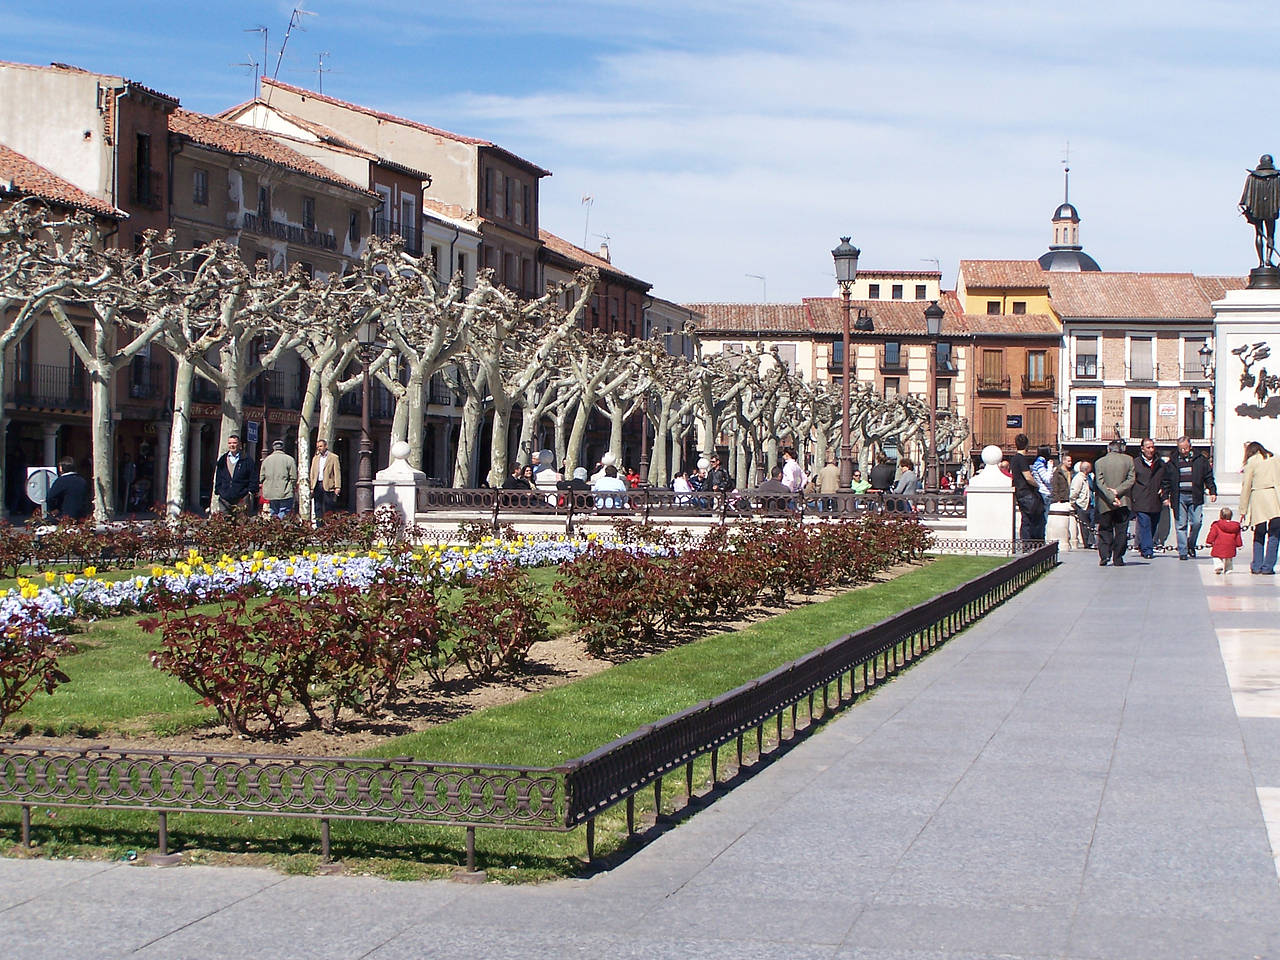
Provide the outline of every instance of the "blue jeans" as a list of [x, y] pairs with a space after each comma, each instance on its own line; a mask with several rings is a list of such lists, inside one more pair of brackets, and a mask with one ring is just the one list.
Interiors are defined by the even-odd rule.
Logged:
[[275, 518], [283, 518], [289, 516], [293, 511], [295, 501], [291, 498], [268, 501], [271, 516]]
[[1197, 545], [1202, 524], [1203, 504], [1194, 504], [1192, 495], [1180, 494], [1176, 507], [1176, 522], [1177, 544], [1179, 556], [1187, 556], [1189, 551], [1194, 551]]
[[1260, 523], [1254, 526], [1253, 556], [1250, 569], [1252, 573], [1274, 574], [1278, 555], [1280, 551], [1280, 517], [1275, 517], [1264, 523]]
[[1137, 521], [1139, 549], [1141, 555], [1148, 558], [1152, 557], [1154, 552], [1153, 537], [1154, 532], [1159, 522], [1160, 512], [1134, 511]]

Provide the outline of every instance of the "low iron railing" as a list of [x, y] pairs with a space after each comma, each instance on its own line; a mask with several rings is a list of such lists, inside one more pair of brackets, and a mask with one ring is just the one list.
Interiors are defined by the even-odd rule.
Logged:
[[[647, 725], [558, 767], [434, 763], [405, 758], [380, 759], [274, 756], [163, 751], [0, 745], [0, 802], [20, 807], [22, 843], [30, 845], [32, 806], [148, 811], [158, 815], [158, 855], [169, 857], [168, 814], [258, 815], [319, 820], [321, 856], [329, 860], [331, 820], [440, 825], [466, 830], [466, 870], [475, 872], [475, 829], [488, 828], [567, 832], [585, 824], [588, 858], [595, 857], [595, 819], [618, 804], [625, 804], [627, 834], [635, 833], [635, 796], [652, 787], [656, 816], [661, 816], [663, 777], [684, 768], [686, 802], [694, 801], [693, 762], [709, 755], [713, 785], [719, 784], [719, 749], [735, 743], [739, 770], [743, 768], [745, 738], [754, 732], [757, 759], [768, 753], [764, 728], [774, 726], [773, 751], [784, 747], [784, 715], [790, 713], [791, 740], [816, 728], [814, 722], [851, 703], [962, 630], [1056, 564], [1058, 547], [1055, 542], [1009, 561], [990, 572], [879, 623], [857, 631], [724, 694]], [[799, 704], [807, 702], [806, 726], [799, 726]]]
[[967, 509], [964, 493], [924, 492], [907, 495], [881, 493], [877, 491], [787, 496], [773, 493], [708, 491], [684, 493], [648, 488], [637, 488], [619, 492], [536, 489], [452, 488], [423, 488], [418, 491], [417, 512], [473, 511], [485, 513], [495, 527], [504, 519], [539, 516], [563, 516], [570, 530], [575, 522], [598, 517], [639, 519], [647, 522], [652, 519], [707, 518], [723, 523], [753, 517], [842, 519], [873, 513], [898, 512], [926, 519], [965, 518]]

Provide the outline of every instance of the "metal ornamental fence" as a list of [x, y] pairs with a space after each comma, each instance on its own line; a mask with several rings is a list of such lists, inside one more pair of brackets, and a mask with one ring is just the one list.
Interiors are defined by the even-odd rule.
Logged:
[[[159, 751], [0, 745], [0, 803], [20, 806], [22, 844], [31, 843], [31, 811], [34, 806], [147, 811], [157, 814], [159, 856], [169, 856], [168, 814], [256, 815], [319, 820], [321, 858], [330, 859], [330, 820], [436, 825], [465, 829], [467, 871], [475, 871], [475, 830], [487, 828], [567, 832], [585, 824], [588, 859], [594, 857], [596, 817], [624, 802], [628, 835], [635, 831], [635, 798], [642, 790], [653, 789], [656, 815], [661, 813], [663, 777], [684, 768], [686, 802], [694, 799], [693, 764], [710, 755], [712, 783], [719, 783], [719, 750], [735, 743], [738, 767], [742, 767], [745, 738], [754, 732], [757, 757], [767, 754], [765, 728], [775, 728], [774, 751], [784, 745], [784, 715], [790, 713], [791, 740], [813, 728], [815, 721], [848, 704], [953, 636], [1057, 563], [1057, 543], [1040, 547], [933, 599], [845, 637], [728, 692], [636, 730], [585, 755], [555, 767], [435, 763], [405, 758], [371, 759]], [[798, 726], [800, 704], [807, 701], [806, 726]]]

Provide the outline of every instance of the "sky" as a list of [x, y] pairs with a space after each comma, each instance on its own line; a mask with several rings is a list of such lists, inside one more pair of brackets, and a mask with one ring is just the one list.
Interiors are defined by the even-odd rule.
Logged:
[[[554, 173], [541, 183], [541, 227], [592, 250], [607, 236], [615, 266], [653, 284], [653, 294], [677, 301], [785, 302], [834, 292], [831, 250], [845, 234], [861, 249], [864, 269], [940, 269], [951, 287], [960, 259], [1035, 259], [1050, 244], [1050, 217], [1063, 195], [1063, 160], [1069, 156], [1072, 200], [1081, 213], [1080, 241], [1104, 268], [1242, 275], [1255, 264], [1251, 231], [1236, 208], [1247, 170], [1280, 147], [1274, 103], [1280, 80], [1275, 9], [1259, 3], [938, 0], [493, 0], [475, 4], [428, 0], [307, 1], [278, 66], [279, 79], [449, 130], [493, 141]], [[260, 26], [268, 27], [267, 75], [274, 73], [294, 2], [0, 2], [0, 58], [35, 63], [58, 61], [125, 76], [178, 97], [186, 108], [213, 113], [251, 97], [255, 62], [264, 60]]]

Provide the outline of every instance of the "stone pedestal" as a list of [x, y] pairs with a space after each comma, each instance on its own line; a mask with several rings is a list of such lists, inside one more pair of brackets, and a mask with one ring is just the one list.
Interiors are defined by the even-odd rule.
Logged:
[[407, 460], [410, 450], [410, 445], [402, 440], [392, 444], [390, 453], [392, 458], [390, 465], [376, 474], [374, 480], [374, 510], [386, 503], [396, 507], [407, 524], [412, 524], [416, 515], [418, 491], [419, 487], [426, 488], [426, 474], [413, 468]]
[[1221, 495], [1231, 504], [1238, 499], [1244, 446], [1255, 439], [1274, 452], [1280, 451], [1280, 289], [1261, 288], [1229, 291], [1224, 299], [1214, 303], [1214, 359], [1213, 440], [1215, 472]]
[[982, 450], [983, 469], [973, 476], [965, 490], [966, 500], [967, 540], [987, 540], [1008, 542], [1014, 540], [1014, 505], [1012, 480], [1001, 472], [998, 465], [1003, 456], [999, 447], [990, 444]]

